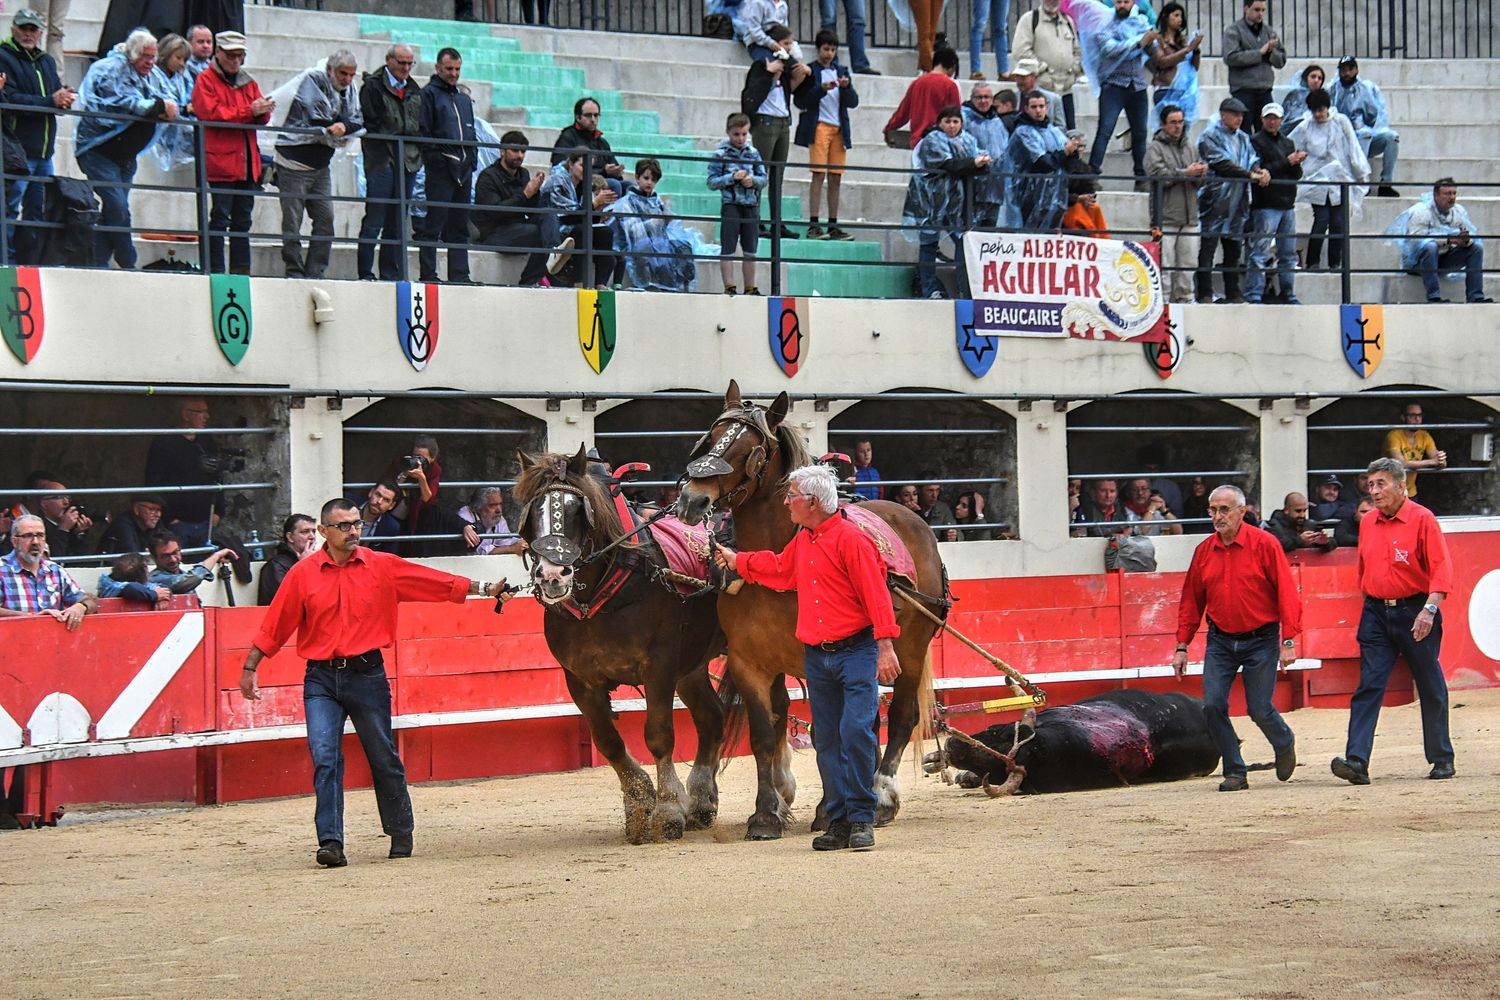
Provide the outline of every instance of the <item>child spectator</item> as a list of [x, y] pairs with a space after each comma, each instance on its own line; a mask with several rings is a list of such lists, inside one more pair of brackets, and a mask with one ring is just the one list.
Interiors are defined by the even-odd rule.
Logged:
[[158, 611], [166, 608], [170, 595], [169, 588], [147, 584], [147, 565], [143, 556], [134, 552], [121, 555], [112, 562], [110, 572], [101, 576], [98, 581], [98, 595], [107, 598], [117, 597], [148, 604]]
[[755, 283], [756, 252], [758, 247], [759, 205], [761, 191], [768, 179], [764, 163], [750, 140], [750, 120], [747, 114], [737, 112], [729, 115], [726, 122], [727, 138], [720, 143], [708, 165], [708, 188], [721, 191], [720, 264], [725, 293], [733, 295], [739, 291], [734, 283], [732, 257], [737, 247], [742, 249], [742, 271], [746, 294], [761, 294]]
[[1080, 235], [1103, 238], [1110, 238], [1104, 214], [1097, 202], [1097, 185], [1093, 182], [1086, 182], [1073, 195], [1073, 200], [1062, 221], [1062, 228]]
[[631, 288], [690, 291], [696, 279], [693, 235], [679, 220], [667, 218], [669, 207], [655, 189], [662, 176], [661, 163], [653, 157], [637, 161], [635, 168], [635, 184], [627, 187], [623, 196], [605, 209], [614, 230], [614, 244], [623, 264]]
[[959, 297], [967, 298], [968, 287], [961, 236], [970, 226], [966, 217], [965, 180], [988, 170], [992, 161], [987, 153], [981, 152], [973, 136], [963, 131], [962, 109], [956, 105], [940, 110], [935, 123], [917, 146], [914, 158], [917, 169], [909, 183], [902, 216], [907, 226], [919, 229], [918, 284], [920, 297], [943, 299], [945, 294], [936, 277], [936, 263], [940, 241], [945, 234], [953, 241]]
[[[796, 101], [802, 112], [796, 129], [795, 144], [809, 149], [811, 180], [809, 191], [810, 213], [809, 239], [851, 240], [853, 236], [838, 228], [838, 219], [842, 169], [848, 148], [852, 145], [849, 111], [858, 106], [859, 98], [851, 82], [849, 70], [836, 61], [839, 43], [836, 35], [825, 28], [816, 37], [818, 59], [810, 66], [816, 86], [798, 91]], [[820, 210], [823, 182], [826, 175], [829, 227], [825, 232], [820, 225]]]

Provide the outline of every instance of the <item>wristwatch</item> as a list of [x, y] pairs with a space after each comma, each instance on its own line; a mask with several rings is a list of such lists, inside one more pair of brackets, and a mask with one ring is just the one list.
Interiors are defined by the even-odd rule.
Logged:
[[1430, 602], [1423, 605], [1423, 610], [1434, 615], [1439, 612], [1439, 606]]
[[1294, 640], [1289, 638], [1283, 639], [1281, 644], [1285, 648], [1290, 649], [1294, 648]]

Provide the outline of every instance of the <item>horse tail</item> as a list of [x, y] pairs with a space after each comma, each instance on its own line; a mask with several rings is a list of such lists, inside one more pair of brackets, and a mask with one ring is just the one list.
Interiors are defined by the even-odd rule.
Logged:
[[923, 654], [920, 676], [917, 687], [917, 705], [918, 717], [912, 736], [912, 743], [918, 764], [924, 750], [925, 741], [933, 735], [933, 724], [937, 702], [933, 678], [931, 643], [930, 642]]
[[725, 721], [720, 754], [719, 773], [724, 774], [733, 758], [732, 748], [738, 745], [746, 727], [746, 714], [745, 703], [726, 667], [717, 687], [718, 696], [725, 715]]

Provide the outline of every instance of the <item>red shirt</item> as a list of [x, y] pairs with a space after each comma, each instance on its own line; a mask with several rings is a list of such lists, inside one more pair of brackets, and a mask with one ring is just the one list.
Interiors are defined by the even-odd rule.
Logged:
[[1205, 609], [1213, 624], [1226, 633], [1244, 633], [1279, 620], [1283, 639], [1295, 637], [1301, 630], [1301, 600], [1285, 552], [1272, 534], [1245, 523], [1227, 546], [1216, 532], [1197, 546], [1184, 583], [1179, 608], [1177, 643], [1188, 643], [1197, 630]]
[[779, 554], [770, 550], [740, 553], [736, 569], [747, 581], [778, 590], [797, 590], [799, 598], [796, 637], [807, 645], [843, 639], [873, 624], [876, 639], [900, 636], [886, 582], [886, 569], [873, 541], [840, 511], [813, 528], [799, 531]]
[[929, 126], [936, 122], [938, 114], [942, 109], [961, 105], [962, 99], [958, 85], [954, 79], [938, 72], [929, 72], [915, 79], [908, 88], [896, 110], [882, 130], [888, 132], [909, 124], [912, 148], [916, 147]]
[[1376, 510], [1368, 512], [1360, 523], [1358, 554], [1358, 572], [1361, 591], [1367, 596], [1388, 599], [1401, 598], [1438, 592], [1446, 594], [1452, 590], [1452, 564], [1440, 525], [1430, 510], [1408, 498], [1391, 518]]
[[285, 577], [252, 644], [268, 657], [277, 654], [295, 630], [298, 634], [298, 655], [311, 660], [358, 655], [393, 644], [398, 603], [404, 601], [463, 602], [471, 584], [468, 579], [414, 564], [392, 554], [375, 551], [360, 546], [341, 567], [323, 549], [296, 564]]

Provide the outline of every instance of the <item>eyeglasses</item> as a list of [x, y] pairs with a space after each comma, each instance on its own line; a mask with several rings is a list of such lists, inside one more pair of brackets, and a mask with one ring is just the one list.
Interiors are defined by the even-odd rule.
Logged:
[[22, 541], [39, 540], [44, 540], [46, 536], [44, 532], [32, 532], [20, 534], [15, 537]]
[[244, 50], [221, 50], [220, 55], [227, 60], [242, 60], [247, 56]]
[[810, 498], [810, 494], [798, 492], [796, 493], [788, 492], [786, 498], [788, 502], [799, 499]]
[[324, 527], [338, 530], [346, 534], [356, 532], [362, 529], [363, 521], [355, 519], [351, 521], [332, 523], [324, 523]]
[[585, 112], [579, 114], [578, 118], [589, 119], [598, 119], [600, 116], [600, 112], [589, 113]]
[[415, 59], [410, 60], [392, 60], [396, 65], [409, 67], [415, 65]]

